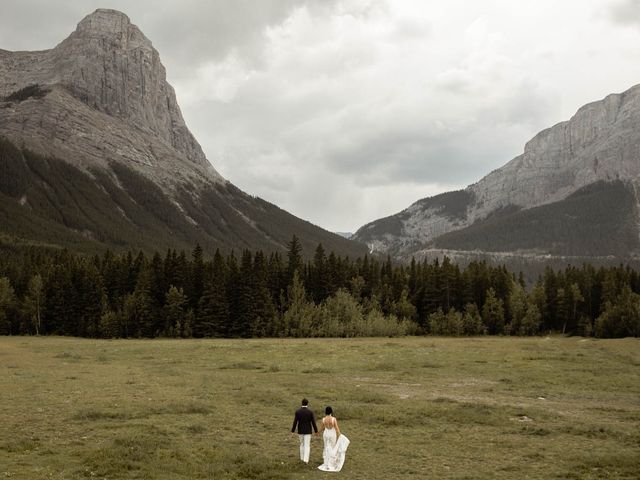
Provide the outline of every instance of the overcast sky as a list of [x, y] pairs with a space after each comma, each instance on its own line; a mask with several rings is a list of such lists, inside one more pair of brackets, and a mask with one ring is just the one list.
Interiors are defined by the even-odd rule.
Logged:
[[114, 8], [125, 12], [158, 49], [186, 121], [216, 169], [236, 185], [328, 230], [353, 231], [369, 221], [400, 211], [418, 199], [473, 183], [522, 152], [524, 143], [540, 130], [571, 117], [581, 105], [640, 83], [640, 0], [338, 0], [334, 1], [264, 0], [124, 0], [0, 0], [0, 48], [11, 50], [50, 49], [74, 30], [77, 23], [96, 8]]

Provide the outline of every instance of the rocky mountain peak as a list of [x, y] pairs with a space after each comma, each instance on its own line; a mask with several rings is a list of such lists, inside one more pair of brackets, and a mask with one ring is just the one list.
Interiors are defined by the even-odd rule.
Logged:
[[[636, 85], [622, 93], [609, 95], [605, 98], [581, 107], [571, 119], [557, 124], [538, 133], [525, 145], [523, 153], [465, 189], [465, 196], [453, 192], [418, 201], [398, 214], [365, 225], [353, 237], [368, 244], [371, 250], [407, 257], [418, 251], [426, 251], [431, 245], [453, 245], [452, 236], [444, 237], [450, 232], [467, 230], [465, 248], [474, 249], [484, 241], [483, 245], [492, 244], [492, 248], [498, 248], [498, 237], [505, 237], [516, 228], [516, 217], [507, 217], [517, 211], [525, 212], [538, 207], [534, 213], [523, 213], [518, 221], [532, 223], [528, 228], [534, 237], [540, 232], [534, 229], [542, 222], [535, 215], [551, 212], [563, 212], [567, 219], [578, 218], [571, 212], [577, 202], [594, 196], [593, 190], [602, 196], [601, 206], [616, 195], [626, 198], [619, 190], [630, 190], [633, 205], [626, 209], [631, 212], [616, 228], [604, 227], [607, 218], [585, 222], [598, 236], [609, 237], [611, 230], [630, 232], [624, 240], [613, 246], [609, 243], [603, 242], [590, 250], [608, 254], [621, 251], [631, 244], [635, 250], [640, 222], [640, 163], [637, 158], [640, 147], [640, 85]], [[562, 240], [559, 236], [539, 247], [539, 251], [559, 251], [558, 245], [564, 244], [564, 251], [573, 251], [579, 243], [573, 238]], [[531, 248], [530, 243], [519, 243], [517, 249]], [[456, 249], [461, 245], [462, 234], [457, 237]], [[619, 189], [606, 187], [610, 184], [618, 185]], [[499, 223], [498, 217], [510, 219]], [[499, 226], [504, 232], [497, 232]], [[626, 240], [635, 237], [634, 242]]]
[[[55, 117], [61, 115], [79, 117], [72, 132], [61, 132], [56, 137], [65, 137], [55, 154], [83, 163], [99, 164], [104, 162], [104, 148], [115, 145], [110, 158], [121, 158], [142, 168], [149, 168], [149, 176], [156, 176], [152, 168], [168, 161], [174, 171], [189, 162], [211, 180], [224, 181], [207, 160], [200, 146], [188, 129], [183, 118], [173, 89], [166, 79], [166, 72], [159, 55], [149, 39], [130, 20], [128, 16], [116, 10], [99, 9], [84, 18], [71, 35], [52, 49], [38, 52], [0, 52], [0, 99], [31, 85], [38, 85], [55, 92], [41, 100], [41, 106], [29, 105], [29, 109], [41, 110], [38, 112], [22, 112], [28, 105], [15, 105], [5, 112], [15, 118], [6, 119], [10, 137], [24, 142], [19, 124], [23, 115], [33, 119], [34, 113], [46, 118], [46, 114]], [[30, 136], [35, 138], [38, 130], [42, 130], [42, 137], [49, 138], [58, 121], [52, 118], [53, 125], [37, 126]], [[115, 129], [123, 132], [117, 140], [105, 137]], [[28, 141], [28, 145], [37, 150], [42, 150], [35, 141]], [[13, 121], [18, 132], [11, 134]], [[171, 174], [167, 179], [170, 184], [175, 175]], [[96, 132], [101, 132], [101, 138], [98, 143]], [[141, 143], [139, 135], [147, 139]], [[116, 121], [117, 126], [106, 126]], [[68, 96], [79, 102], [74, 103]]]
[[119, 33], [128, 31], [132, 25], [128, 16], [120, 11], [112, 9], [97, 9], [80, 21], [77, 27], [77, 32], [95, 32], [107, 36], [111, 36]]
[[132, 24], [128, 16], [119, 11], [110, 9], [99, 9], [88, 15], [78, 24], [76, 29], [62, 44], [75, 42], [73, 41], [94, 42], [91, 48], [106, 48], [112, 51], [124, 51], [136, 49], [142, 49], [152, 54], [154, 50], [151, 42], [136, 25]]

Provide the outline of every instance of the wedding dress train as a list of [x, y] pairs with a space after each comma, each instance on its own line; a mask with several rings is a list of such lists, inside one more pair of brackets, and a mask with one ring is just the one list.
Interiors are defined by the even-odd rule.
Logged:
[[321, 470], [329, 472], [339, 472], [344, 464], [347, 449], [350, 443], [349, 439], [342, 433], [336, 442], [336, 430], [333, 428], [325, 428], [323, 434], [324, 447], [323, 454], [324, 463], [317, 468]]

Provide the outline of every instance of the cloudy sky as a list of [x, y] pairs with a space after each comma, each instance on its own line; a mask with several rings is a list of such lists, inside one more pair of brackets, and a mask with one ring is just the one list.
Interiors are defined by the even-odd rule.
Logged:
[[218, 171], [238, 186], [323, 227], [335, 231], [354, 231], [365, 223], [399, 211], [420, 198], [468, 185], [522, 152], [524, 143], [540, 130], [571, 117], [581, 105], [640, 83], [640, 0], [334, 0], [139, 0], [135, 2], [114, 0], [1, 0], [0, 49], [31, 50], [50, 48], [66, 37], [84, 16], [99, 7], [123, 10], [159, 50], [187, 123]]

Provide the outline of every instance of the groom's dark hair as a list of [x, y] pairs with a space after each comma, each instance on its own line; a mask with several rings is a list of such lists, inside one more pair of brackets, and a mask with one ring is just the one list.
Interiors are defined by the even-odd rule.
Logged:
[[309, 402], [308, 401], [306, 398], [303, 398], [301, 403], [303, 407], [304, 406], [307, 406]]

